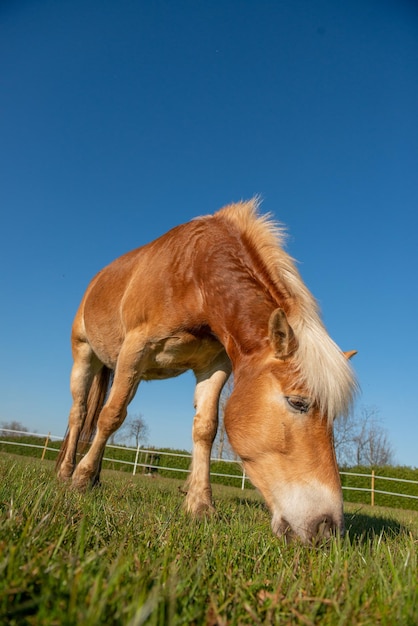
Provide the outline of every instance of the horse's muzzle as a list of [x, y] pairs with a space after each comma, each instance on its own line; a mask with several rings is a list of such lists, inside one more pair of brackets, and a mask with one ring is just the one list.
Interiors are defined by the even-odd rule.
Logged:
[[344, 535], [344, 525], [343, 518], [336, 519], [332, 514], [324, 514], [318, 516], [304, 524], [292, 525], [284, 518], [277, 518], [273, 515], [272, 525], [272, 529], [275, 534], [280, 537], [284, 537], [288, 542], [297, 539], [308, 545], [316, 545], [324, 543], [333, 537]]

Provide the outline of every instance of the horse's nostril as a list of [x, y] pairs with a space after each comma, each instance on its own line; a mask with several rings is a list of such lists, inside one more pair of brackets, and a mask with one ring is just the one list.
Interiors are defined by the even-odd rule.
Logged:
[[344, 533], [344, 527], [343, 520], [330, 514], [324, 514], [313, 518], [303, 526], [299, 525], [292, 526], [285, 517], [274, 517], [272, 521], [272, 529], [275, 534], [285, 539], [286, 543], [288, 543], [299, 537], [305, 544], [317, 546], [327, 541], [333, 536]]
[[338, 525], [334, 520], [331, 515], [324, 515], [317, 518], [310, 523], [309, 533], [313, 541], [317, 541], [323, 539], [327, 539], [333, 534], [337, 531]]
[[328, 536], [332, 528], [332, 524], [328, 518], [324, 518], [318, 525], [317, 530], [317, 535], [322, 536]]

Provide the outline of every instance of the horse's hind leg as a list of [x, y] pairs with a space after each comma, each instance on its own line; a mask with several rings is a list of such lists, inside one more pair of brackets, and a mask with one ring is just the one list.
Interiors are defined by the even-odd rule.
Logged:
[[187, 494], [186, 499], [186, 509], [191, 513], [198, 516], [213, 510], [212, 495], [210, 480], [210, 458], [213, 442], [216, 435], [218, 423], [218, 411], [219, 399], [222, 389], [230, 374], [230, 365], [226, 355], [222, 353], [209, 368], [202, 372], [195, 372], [197, 381], [195, 393], [195, 413], [193, 425], [193, 450], [191, 472], [186, 485]]
[[138, 350], [126, 343], [121, 349], [110, 393], [102, 409], [98, 418], [96, 432], [90, 448], [87, 453], [78, 464], [74, 472], [72, 480], [73, 486], [79, 489], [83, 489], [98, 482], [104, 450], [108, 439], [120, 426], [126, 417], [128, 405], [135, 393], [139, 382], [140, 359], [138, 360]]
[[73, 350], [74, 362], [71, 374], [70, 384], [73, 401], [69, 416], [68, 431], [61, 448], [57, 463], [59, 478], [66, 480], [70, 479], [74, 471], [76, 460], [77, 447], [81, 431], [82, 431], [87, 412], [87, 404], [88, 396], [93, 379], [102, 366], [86, 341], [73, 342]]

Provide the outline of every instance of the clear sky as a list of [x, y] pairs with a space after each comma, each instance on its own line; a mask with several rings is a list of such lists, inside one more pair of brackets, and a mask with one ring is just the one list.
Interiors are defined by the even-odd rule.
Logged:
[[[261, 193], [264, 208], [288, 226], [288, 252], [299, 260], [301, 274], [320, 304], [329, 333], [344, 350], [358, 349], [354, 364], [362, 390], [355, 408], [376, 407], [401, 464], [418, 466], [418, 337], [417, 242], [418, 220], [418, 4], [412, 0], [212, 0], [143, 1], [127, 0], [3, 0], [0, 4], [0, 90], [1, 330], [0, 421], [19, 420], [31, 430], [59, 435], [65, 431], [71, 400], [69, 391], [71, 322], [86, 286], [96, 272], [120, 254], [145, 243], [179, 223], [213, 211], [230, 202]], [[193, 377], [189, 374], [170, 381], [143, 383], [130, 407], [130, 414], [142, 413], [150, 428], [150, 444], [191, 449]]]

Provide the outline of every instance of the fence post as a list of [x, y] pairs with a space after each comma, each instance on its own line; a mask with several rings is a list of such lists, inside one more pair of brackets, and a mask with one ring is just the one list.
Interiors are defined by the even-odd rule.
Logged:
[[138, 442], [134, 464], [133, 471], [133, 475], [137, 474], [136, 473], [137, 464], [138, 460], [140, 446]]
[[50, 436], [50, 432], [48, 432], [45, 442], [41, 457], [41, 460], [44, 460], [45, 455], [47, 447], [49, 442]]
[[373, 468], [371, 476], [371, 506], [374, 506], [375, 502], [374, 503], [375, 499], [375, 471]]
[[243, 467], [242, 482], [241, 489], [244, 490], [245, 486], [245, 481], [246, 477], [245, 470]]

